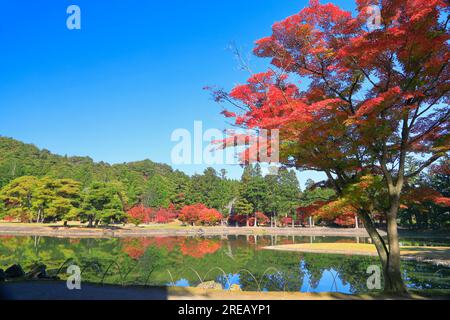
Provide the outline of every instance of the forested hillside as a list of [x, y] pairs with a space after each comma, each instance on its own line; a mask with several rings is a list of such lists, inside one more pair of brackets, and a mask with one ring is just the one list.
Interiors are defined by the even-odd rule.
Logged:
[[[86, 188], [94, 182], [119, 182], [127, 196], [129, 205], [140, 203], [152, 207], [168, 206], [172, 202], [188, 203], [203, 202], [219, 209], [224, 206], [233, 198], [239, 182], [226, 179], [222, 174], [221, 178], [213, 169], [208, 169], [204, 175], [196, 175], [191, 178], [187, 175], [180, 171], [172, 169], [169, 165], [156, 163], [149, 160], [111, 165], [104, 162], [94, 162], [90, 157], [70, 157], [56, 155], [47, 150], [42, 150], [31, 144], [26, 144], [10, 138], [0, 137], [0, 189], [11, 181], [21, 176], [32, 176], [40, 178], [45, 176], [57, 179], [72, 179], [81, 183], [82, 188]], [[195, 192], [189, 191], [193, 187]], [[204, 189], [205, 194], [201, 194]]]

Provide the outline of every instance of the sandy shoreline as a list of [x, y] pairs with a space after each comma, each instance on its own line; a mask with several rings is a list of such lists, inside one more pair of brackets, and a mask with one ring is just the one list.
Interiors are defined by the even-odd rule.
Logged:
[[[89, 228], [77, 226], [65, 227], [61, 225], [27, 225], [10, 223], [0, 223], [0, 235], [9, 236], [40, 236], [74, 238], [112, 238], [135, 237], [158, 236], [215, 236], [238, 235], [257, 235], [261, 236], [266, 235], [295, 236], [325, 236], [348, 237], [369, 237], [364, 228], [354, 229], [344, 229], [324, 227], [304, 228], [280, 228], [260, 227], [256, 228], [252, 227], [186, 227], [176, 226], [152, 227], [116, 226], [105, 228]], [[429, 231], [421, 232], [416, 231], [400, 230], [400, 237], [445, 239], [450, 240], [450, 233]], [[387, 235], [383, 230], [379, 230], [382, 236]]]
[[[365, 229], [340, 229], [319, 227], [315, 228], [277, 228], [229, 227], [168, 227], [164, 228], [140, 227], [130, 227], [130, 226], [118, 228], [117, 227], [92, 229], [76, 227], [50, 226], [30, 226], [0, 224], [0, 235], [13, 236], [28, 236], [70, 237], [84, 238], [82, 237], [105, 238], [118, 237], [116, 238], [129, 237], [162, 236], [198, 236], [253, 235], [275, 235], [298, 236], [330, 236], [369, 237]], [[381, 231], [382, 235], [385, 232]]]
[[[351, 255], [368, 256], [377, 257], [378, 255], [375, 246], [370, 244], [338, 243], [300, 243], [298, 244], [277, 245], [264, 247], [263, 249], [268, 250], [283, 251], [309, 253], [326, 254]], [[431, 247], [427, 246], [401, 246], [401, 255], [403, 260], [412, 260], [430, 263], [441, 266], [450, 266], [450, 246], [445, 247], [439, 246], [435, 246]]]

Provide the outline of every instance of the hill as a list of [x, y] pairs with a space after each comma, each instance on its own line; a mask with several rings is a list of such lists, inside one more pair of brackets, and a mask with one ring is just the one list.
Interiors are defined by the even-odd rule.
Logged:
[[[105, 162], [94, 162], [90, 157], [66, 156], [56, 155], [45, 149], [40, 149], [31, 144], [26, 144], [14, 139], [0, 136], [0, 188], [19, 177], [26, 176], [61, 178], [69, 178], [81, 182], [83, 186], [87, 186], [94, 182], [120, 182], [123, 186], [131, 203], [141, 202], [152, 207], [166, 206], [173, 202], [181, 202], [185, 203], [200, 202], [206, 203], [213, 207], [221, 209], [233, 198], [239, 182], [222, 178], [211, 168], [206, 170], [204, 175], [196, 175], [191, 177], [180, 171], [172, 169], [169, 165], [157, 163], [148, 160], [112, 165]], [[203, 184], [207, 181], [209, 186]]]

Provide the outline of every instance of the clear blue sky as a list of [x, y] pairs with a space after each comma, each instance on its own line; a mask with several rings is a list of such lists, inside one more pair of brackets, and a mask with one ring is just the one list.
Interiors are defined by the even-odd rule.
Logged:
[[[205, 128], [227, 128], [225, 120], [219, 113], [221, 109], [202, 88], [208, 85], [216, 85], [227, 88], [245, 80], [248, 75], [238, 69], [238, 65], [227, 47], [232, 41], [246, 53], [251, 51], [254, 41], [269, 34], [273, 23], [299, 11], [307, 4], [307, 0], [234, 0], [220, 1], [194, 0], [190, 1], [94, 0], [58, 0], [12, 1], [0, 0], [0, 120], [0, 135], [12, 137], [62, 155], [87, 155], [98, 161], [102, 160], [112, 163], [149, 159], [170, 164], [170, 153], [174, 143], [170, 141], [171, 132], [178, 127], [192, 130], [194, 120], [202, 120]], [[66, 25], [66, 9], [71, 3], [81, 7], [82, 30], [67, 30]], [[203, 171], [204, 167], [192, 165], [175, 167], [190, 174]], [[251, 62], [253, 69], [263, 71], [267, 62], [252, 58]], [[225, 166], [232, 177], [240, 177], [240, 168]], [[351, 10], [351, 1], [333, 1]], [[312, 173], [311, 178], [320, 178]], [[302, 174], [302, 185], [306, 177]]]

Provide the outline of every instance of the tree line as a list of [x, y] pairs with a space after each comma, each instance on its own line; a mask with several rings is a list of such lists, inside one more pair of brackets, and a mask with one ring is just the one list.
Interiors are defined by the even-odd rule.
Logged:
[[[259, 164], [245, 166], [240, 180], [228, 179], [226, 171], [207, 168], [204, 172], [190, 177], [179, 171], [174, 171], [168, 165], [154, 163], [149, 160], [125, 164], [111, 165], [104, 163], [96, 163], [88, 158], [58, 156], [12, 139], [0, 137], [0, 188], [0, 219], [34, 222], [80, 221], [92, 226], [102, 224], [121, 223], [127, 221], [131, 223], [168, 223], [178, 218], [187, 224], [215, 224], [227, 222], [236, 226], [254, 226], [263, 225], [280, 226], [305, 225], [311, 223], [307, 218], [312, 217], [314, 223], [350, 227], [355, 225], [355, 211], [340, 216], [338, 208], [332, 206], [328, 212], [324, 210], [318, 214], [317, 205], [329, 202], [336, 198], [336, 191], [326, 182], [317, 182], [308, 179], [302, 192], [295, 170], [280, 168], [277, 174], [264, 176]], [[425, 172], [413, 180], [417, 191], [405, 199], [399, 215], [401, 225], [414, 228], [444, 228], [450, 226], [450, 214], [447, 207], [432, 201], [433, 190], [440, 190], [443, 197], [450, 197], [449, 174]], [[382, 226], [385, 220], [380, 216], [378, 221]], [[408, 166], [416, 166], [411, 159]]]

